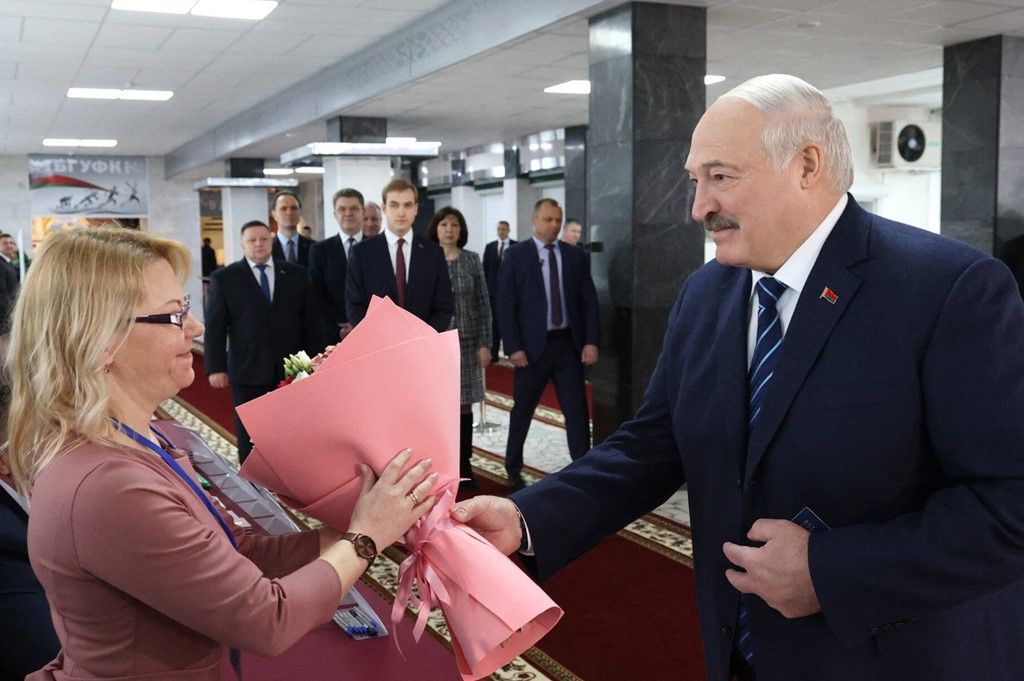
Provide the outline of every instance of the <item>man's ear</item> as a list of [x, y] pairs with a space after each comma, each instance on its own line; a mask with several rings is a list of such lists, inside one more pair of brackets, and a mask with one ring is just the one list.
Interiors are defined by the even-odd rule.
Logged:
[[825, 174], [823, 152], [819, 145], [812, 143], [804, 147], [798, 156], [801, 169], [801, 187], [804, 189], [811, 189], [817, 186], [825, 180]]

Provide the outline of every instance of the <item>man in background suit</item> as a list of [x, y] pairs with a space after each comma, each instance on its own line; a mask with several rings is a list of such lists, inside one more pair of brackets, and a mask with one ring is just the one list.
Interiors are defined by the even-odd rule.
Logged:
[[364, 216], [363, 235], [365, 239], [380, 234], [382, 223], [382, 216], [381, 207], [373, 201], [365, 203], [364, 212]]
[[403, 178], [390, 181], [382, 193], [387, 227], [381, 234], [355, 245], [350, 254], [347, 274], [346, 301], [348, 321], [355, 326], [365, 316], [371, 296], [387, 296], [440, 332], [448, 329], [454, 309], [450, 279], [443, 251], [440, 246], [412, 233], [412, 225], [418, 209], [418, 195], [415, 187]]
[[497, 306], [498, 272], [506, 250], [510, 246], [517, 241], [509, 238], [510, 228], [508, 221], [500, 220], [497, 225], [496, 231], [498, 239], [487, 244], [484, 251], [483, 264], [488, 291], [492, 314], [492, 342], [491, 355], [497, 360], [500, 341], [501, 341], [498, 320]]
[[347, 261], [352, 248], [363, 240], [364, 196], [355, 189], [343, 188], [335, 193], [332, 201], [334, 216], [339, 225], [340, 233], [312, 245], [308, 269], [311, 286], [320, 308], [324, 326], [324, 335], [326, 343], [335, 343], [344, 338], [353, 327], [348, 321], [345, 303], [345, 292], [347, 273]]
[[302, 218], [301, 202], [296, 194], [290, 191], [283, 190], [276, 193], [273, 200], [271, 214], [278, 226], [277, 236], [273, 241], [273, 258], [308, 268], [310, 248], [314, 242], [309, 238], [298, 233], [298, 226]]
[[6, 333], [8, 325], [17, 297], [20, 286], [20, 271], [16, 268], [11, 259], [16, 253], [16, 245], [13, 251], [4, 245], [14, 245], [14, 238], [9, 234], [0, 234], [0, 246], [4, 246], [0, 253], [0, 333]]
[[[40, 669], [57, 656], [60, 646], [53, 625], [46, 595], [30, 565], [27, 548], [28, 500], [16, 490], [7, 459], [7, 443], [0, 450], [0, 645], [0, 681], [21, 681], [27, 675]], [[10, 399], [10, 390], [3, 384], [0, 388], [0, 432], [6, 433], [6, 417]]]
[[558, 241], [562, 220], [562, 209], [554, 199], [542, 199], [535, 205], [532, 217], [534, 234], [531, 240], [510, 247], [500, 268], [497, 301], [499, 324], [506, 353], [515, 367], [513, 407], [510, 416], [505, 465], [510, 489], [522, 489], [523, 447], [534, 412], [548, 381], [552, 380], [564, 416], [569, 452], [572, 459], [580, 458], [590, 446], [590, 430], [583, 368], [597, 362], [599, 337], [598, 303], [587, 256], [583, 251]]
[[561, 237], [562, 241], [570, 245], [584, 247], [581, 243], [583, 234], [582, 224], [577, 220], [571, 218], [566, 220]]
[[218, 266], [216, 252], [212, 245], [212, 240], [208, 237], [203, 239], [203, 243], [201, 249], [201, 269], [203, 277], [208, 277]]
[[[237, 406], [269, 392], [284, 378], [283, 361], [286, 356], [304, 350], [312, 354], [323, 348], [322, 323], [305, 272], [301, 267], [271, 259], [273, 234], [266, 225], [252, 220], [241, 229], [243, 258], [213, 272], [205, 315], [205, 366], [211, 388], [231, 388], [233, 404]], [[240, 461], [244, 461], [253, 445], [236, 412], [235, 423]]]
[[692, 520], [698, 606], [708, 680], [807, 681], [1022, 679], [1018, 650], [1024, 619], [1024, 368], [1015, 349], [1024, 347], [1024, 305], [1004, 264], [964, 244], [869, 214], [847, 194], [854, 174], [846, 131], [821, 92], [790, 75], [753, 78], [722, 96], [708, 109], [695, 129], [686, 166], [694, 191], [692, 216], [703, 223], [717, 245], [717, 257], [687, 278], [669, 318], [662, 351], [638, 413], [606, 441], [563, 470], [507, 500], [478, 497], [454, 512], [507, 551], [524, 548], [537, 575], [544, 579], [630, 521], [654, 508], [687, 482]]

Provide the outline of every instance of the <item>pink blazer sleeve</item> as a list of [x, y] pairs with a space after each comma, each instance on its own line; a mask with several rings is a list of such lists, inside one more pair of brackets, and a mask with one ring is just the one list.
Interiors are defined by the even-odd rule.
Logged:
[[[328, 621], [335, 611], [341, 595], [340, 582], [334, 569], [325, 561], [316, 559], [284, 576], [268, 579], [259, 566], [234, 549], [216, 520], [184, 484], [142, 467], [103, 463], [86, 475], [76, 489], [71, 517], [76, 557], [83, 569], [186, 626], [220, 642], [268, 656], [277, 655], [318, 624]], [[274, 541], [243, 541], [244, 549], [265, 565], [287, 563], [286, 554], [295, 549], [302, 559], [311, 558], [308, 534]]]

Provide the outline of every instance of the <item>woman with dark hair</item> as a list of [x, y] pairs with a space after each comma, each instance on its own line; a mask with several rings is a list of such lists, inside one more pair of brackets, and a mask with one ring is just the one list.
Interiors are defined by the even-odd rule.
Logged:
[[482, 371], [491, 361], [491, 312], [483, 267], [478, 253], [463, 249], [468, 239], [467, 225], [463, 214], [455, 208], [446, 207], [435, 213], [428, 231], [428, 239], [440, 244], [444, 251], [451, 281], [455, 310], [449, 329], [459, 329], [461, 364], [460, 476], [467, 479], [466, 488], [475, 490], [478, 486], [471, 465], [473, 416], [471, 410], [472, 404], [484, 400]]

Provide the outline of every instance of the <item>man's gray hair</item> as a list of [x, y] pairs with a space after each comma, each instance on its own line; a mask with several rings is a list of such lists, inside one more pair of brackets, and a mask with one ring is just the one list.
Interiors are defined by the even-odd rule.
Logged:
[[835, 115], [828, 99], [815, 87], [794, 76], [782, 74], [771, 74], [753, 78], [737, 86], [721, 96], [741, 99], [753, 105], [768, 119], [762, 132], [762, 143], [766, 153], [776, 170], [781, 170], [808, 142], [816, 142], [821, 148], [824, 156], [825, 166], [832, 187], [839, 195], [848, 191], [853, 182], [852, 154], [844, 125]]

